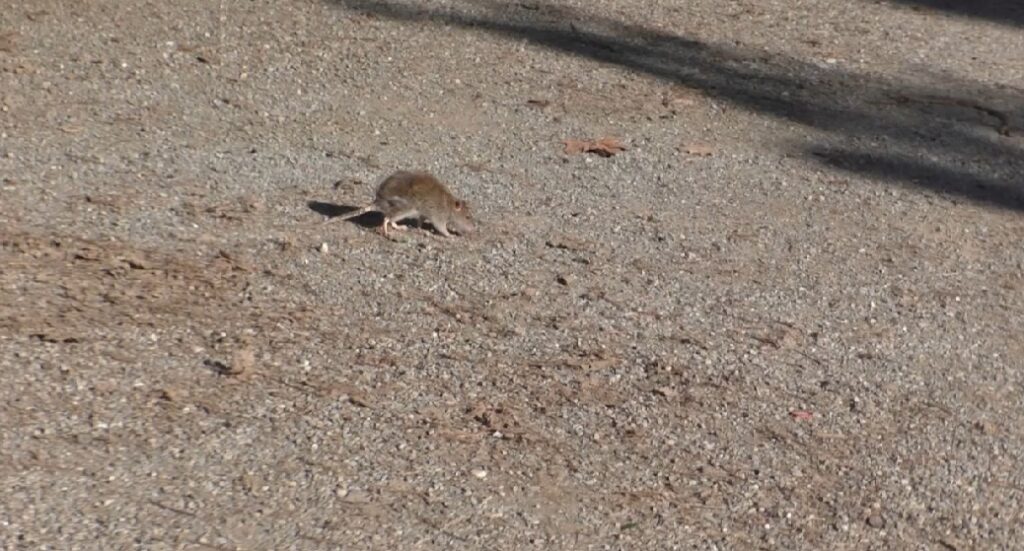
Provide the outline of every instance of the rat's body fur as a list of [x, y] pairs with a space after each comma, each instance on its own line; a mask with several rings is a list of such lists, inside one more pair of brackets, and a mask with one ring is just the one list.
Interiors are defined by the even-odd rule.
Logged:
[[399, 221], [412, 218], [428, 221], [438, 233], [446, 237], [451, 235], [449, 229], [461, 235], [471, 233], [475, 229], [466, 203], [455, 198], [440, 181], [430, 174], [423, 172], [398, 171], [387, 178], [378, 186], [373, 203], [331, 220], [345, 220], [373, 211], [381, 212], [385, 218], [381, 228], [382, 233], [387, 237], [389, 227], [396, 230], [406, 229], [397, 225]]

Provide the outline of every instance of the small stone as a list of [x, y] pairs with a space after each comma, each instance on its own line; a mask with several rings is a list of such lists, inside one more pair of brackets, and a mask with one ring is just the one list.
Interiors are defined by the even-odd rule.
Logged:
[[371, 497], [369, 493], [363, 490], [355, 489], [347, 489], [344, 500], [348, 503], [353, 503], [357, 504], [370, 503]]
[[867, 517], [866, 522], [869, 526], [878, 529], [883, 529], [886, 525], [885, 519], [879, 514], [872, 514]]
[[151, 268], [151, 267], [148, 261], [141, 257], [136, 255], [128, 255], [123, 258], [123, 260], [130, 268], [140, 270], [147, 270]]
[[557, 276], [556, 281], [560, 284], [567, 287], [575, 283], [575, 277], [569, 274], [564, 274]]
[[487, 477], [488, 473], [486, 470], [482, 469], [472, 469], [471, 474], [475, 477], [479, 479], [483, 479]]
[[180, 402], [183, 396], [182, 392], [174, 388], [167, 387], [156, 390], [156, 396], [161, 400], [169, 402]]
[[662, 396], [666, 398], [672, 398], [676, 396], [677, 392], [673, 388], [666, 386], [662, 387], [654, 388], [653, 392], [658, 395]]
[[244, 347], [235, 351], [230, 364], [224, 374], [231, 376], [237, 376], [252, 370], [255, 365], [255, 353], [250, 347]]
[[582, 252], [588, 250], [588, 244], [585, 240], [575, 237], [567, 235], [560, 235], [545, 242], [546, 246], [551, 248], [560, 249], [578, 252]]
[[327, 254], [329, 251], [329, 247], [327, 243], [323, 241], [319, 247], [319, 252], [323, 254]]
[[992, 423], [986, 420], [978, 420], [973, 425], [975, 429], [985, 435], [994, 435], [997, 431], [996, 426]]

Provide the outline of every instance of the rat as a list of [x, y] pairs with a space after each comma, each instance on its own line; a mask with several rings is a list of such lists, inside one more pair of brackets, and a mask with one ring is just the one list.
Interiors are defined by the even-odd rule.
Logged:
[[414, 217], [418, 222], [426, 219], [440, 235], [447, 237], [451, 235], [450, 229], [463, 236], [475, 230], [467, 203], [454, 197], [438, 179], [426, 172], [397, 171], [388, 177], [379, 185], [373, 202], [356, 210], [330, 220], [347, 220], [372, 211], [383, 213], [384, 219], [380, 231], [387, 237], [389, 228], [397, 230], [407, 229], [396, 224], [400, 221]]

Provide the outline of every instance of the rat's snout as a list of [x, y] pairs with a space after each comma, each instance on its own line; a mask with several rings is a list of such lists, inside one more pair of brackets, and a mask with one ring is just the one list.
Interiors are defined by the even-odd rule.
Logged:
[[466, 235], [475, 232], [476, 228], [472, 220], [466, 216], [454, 217], [453, 224], [454, 228], [453, 229], [462, 235]]
[[476, 227], [474, 223], [468, 219], [465, 220], [461, 221], [461, 227], [458, 229], [460, 233], [468, 234], [476, 232]]

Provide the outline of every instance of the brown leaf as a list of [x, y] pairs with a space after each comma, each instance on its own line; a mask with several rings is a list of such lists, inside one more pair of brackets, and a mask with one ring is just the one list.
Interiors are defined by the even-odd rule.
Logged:
[[809, 420], [814, 417], [814, 413], [810, 411], [804, 410], [794, 410], [789, 412], [789, 415], [793, 418], [799, 420]]
[[595, 142], [587, 152], [592, 152], [604, 157], [609, 157], [613, 155], [626, 150], [625, 146], [615, 138], [605, 137]]
[[696, 156], [710, 156], [715, 152], [715, 148], [708, 144], [700, 142], [692, 142], [681, 146], [680, 149], [685, 153]]
[[252, 263], [245, 255], [235, 255], [228, 251], [222, 249], [218, 251], [218, 256], [230, 263], [233, 269], [245, 272], [251, 272], [255, 270]]
[[461, 165], [471, 171], [477, 173], [491, 171], [488, 165], [484, 162], [468, 162]]
[[588, 243], [584, 240], [570, 235], [562, 234], [554, 237], [546, 242], [547, 247], [566, 250], [577, 252], [583, 252], [588, 250]]
[[35, 22], [51, 14], [51, 11], [43, 9], [25, 12], [25, 17], [31, 21]]
[[687, 108], [695, 106], [702, 99], [703, 95], [701, 91], [686, 86], [676, 85], [668, 89], [662, 96], [662, 105], [675, 113], [677, 108]]
[[156, 398], [162, 401], [171, 402], [180, 402], [188, 393], [173, 387], [162, 387], [154, 390], [152, 394]]
[[97, 195], [91, 194], [83, 196], [86, 203], [109, 208], [117, 212], [122, 212], [131, 202], [122, 194]]
[[78, 337], [68, 335], [57, 332], [38, 332], [29, 335], [31, 337], [47, 343], [60, 344], [68, 344], [81, 342]]
[[138, 255], [129, 253], [122, 258], [120, 260], [126, 264], [132, 269], [143, 270], [147, 270], [152, 268], [151, 264], [144, 258]]
[[255, 366], [256, 360], [254, 350], [249, 347], [243, 347], [235, 351], [233, 355], [228, 375], [236, 376], [252, 371]]
[[626, 150], [626, 148], [618, 139], [610, 137], [605, 137], [595, 141], [568, 139], [564, 140], [566, 154], [570, 155], [582, 153], [594, 153], [603, 157], [609, 157]]
[[596, 356], [572, 357], [566, 357], [560, 364], [568, 367], [585, 371], [597, 371], [610, 368], [620, 363], [619, 359], [614, 357], [605, 357], [600, 354]]
[[219, 375], [230, 377], [239, 377], [253, 373], [256, 361], [255, 354], [252, 348], [246, 345], [234, 350], [230, 363], [215, 359], [208, 359], [203, 361], [205, 365]]
[[653, 389], [653, 393], [657, 394], [666, 398], [673, 398], [677, 396], [677, 392], [672, 388], [668, 386], [664, 386]]
[[346, 383], [336, 383], [327, 387], [327, 394], [358, 407], [373, 409], [377, 402], [366, 392], [352, 384]]
[[2, 31], [0, 34], [0, 52], [9, 53], [14, 53], [17, 45], [18, 33], [13, 31]]
[[589, 142], [572, 139], [564, 140], [565, 148], [564, 152], [568, 155], [573, 155], [582, 153], [586, 151], [588, 146]]
[[373, 408], [373, 403], [366, 395], [362, 394], [350, 394], [348, 397], [348, 401], [352, 404], [358, 407], [369, 408]]

